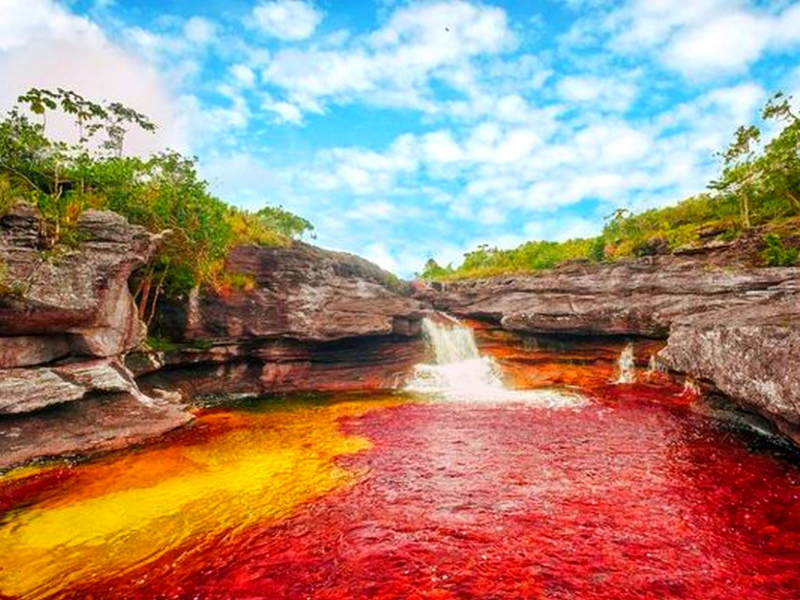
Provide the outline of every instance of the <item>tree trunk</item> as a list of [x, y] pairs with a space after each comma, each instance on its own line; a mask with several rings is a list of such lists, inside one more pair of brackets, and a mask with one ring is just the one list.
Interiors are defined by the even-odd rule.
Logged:
[[750, 215], [750, 205], [748, 195], [744, 192], [741, 197], [741, 209], [742, 223], [744, 228], [748, 230], [751, 226]]
[[138, 308], [139, 318], [143, 321], [145, 320], [146, 308], [148, 304], [152, 282], [152, 271], [148, 270], [143, 279], [141, 295]]
[[154, 292], [149, 313], [145, 322], [148, 327], [149, 327], [155, 315], [158, 300], [163, 290], [163, 286], [169, 269], [169, 265], [167, 265], [162, 273]]

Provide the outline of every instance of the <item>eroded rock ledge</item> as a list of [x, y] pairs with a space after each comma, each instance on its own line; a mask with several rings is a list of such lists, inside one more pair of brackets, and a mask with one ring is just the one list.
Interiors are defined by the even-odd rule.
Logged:
[[689, 374], [739, 402], [743, 407], [753, 410], [768, 418], [786, 435], [800, 445], [800, 296], [794, 295], [777, 302], [708, 313], [676, 322], [672, 327], [667, 346], [659, 355], [659, 360], [673, 370]]
[[700, 381], [704, 387], [733, 399], [743, 408], [762, 414], [800, 446], [800, 268], [758, 268], [741, 261], [726, 261], [723, 253], [700, 251], [689, 255], [663, 256], [602, 266], [585, 264], [572, 265], [541, 275], [501, 277], [440, 284], [419, 294], [435, 306], [461, 316], [498, 322], [506, 330], [538, 335], [642, 336], [669, 340], [667, 347], [656, 356], [662, 365]]
[[21, 202], [0, 218], [0, 259], [3, 265], [0, 299], [0, 469], [31, 458], [117, 447], [163, 433], [191, 420], [191, 415], [174, 406], [143, 394], [120, 358], [143, 341], [146, 330], [139, 318], [127, 284], [131, 272], [148, 261], [160, 240], [140, 227], [131, 226], [123, 217], [111, 212], [87, 211], [78, 219], [76, 235], [81, 241], [77, 248], [49, 247], [40, 215], [31, 207]]
[[159, 367], [159, 374], [145, 378], [146, 385], [177, 386], [193, 397], [227, 392], [257, 394], [271, 391], [377, 389], [394, 387], [411, 366], [421, 360], [425, 350], [419, 338], [420, 322], [427, 307], [410, 297], [408, 285], [368, 261], [351, 254], [327, 251], [300, 242], [287, 247], [242, 246], [234, 249], [227, 260], [226, 269], [252, 282], [252, 289], [231, 290], [225, 293], [194, 292], [182, 301], [170, 304], [161, 313], [160, 329], [183, 345], [160, 360], [143, 360], [142, 356], [131, 357], [142, 374]]

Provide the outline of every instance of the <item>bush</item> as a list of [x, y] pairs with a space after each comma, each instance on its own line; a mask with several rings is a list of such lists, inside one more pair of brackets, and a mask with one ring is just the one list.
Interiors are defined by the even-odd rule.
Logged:
[[799, 253], [798, 249], [785, 247], [779, 236], [775, 234], [767, 234], [764, 239], [766, 247], [762, 254], [762, 258], [767, 266], [776, 267], [786, 267], [794, 265], [797, 262]]

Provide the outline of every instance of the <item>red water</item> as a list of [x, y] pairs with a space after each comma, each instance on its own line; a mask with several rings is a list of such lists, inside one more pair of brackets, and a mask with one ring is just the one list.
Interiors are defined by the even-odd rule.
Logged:
[[327, 599], [388, 598], [535, 598], [584, 600], [701, 599], [795, 600], [800, 597], [800, 472], [796, 458], [752, 445], [752, 440], [687, 410], [673, 388], [610, 387], [581, 409], [545, 410], [523, 405], [405, 404], [342, 420], [343, 429], [370, 438], [374, 447], [339, 459], [340, 465], [361, 475], [357, 483], [309, 501], [281, 522], [229, 530], [168, 552], [155, 561], [122, 573], [110, 573], [88, 587], [75, 586], [71, 597], [120, 598], [304, 598]]

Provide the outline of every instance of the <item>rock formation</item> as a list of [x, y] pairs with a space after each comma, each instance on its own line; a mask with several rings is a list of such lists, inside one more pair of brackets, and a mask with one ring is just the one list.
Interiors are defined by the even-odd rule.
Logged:
[[559, 336], [641, 336], [667, 340], [668, 346], [658, 354], [658, 362], [671, 370], [699, 380], [705, 388], [733, 399], [739, 406], [763, 415], [800, 445], [800, 267], [764, 268], [698, 251], [691, 254], [655, 257], [606, 265], [572, 264], [543, 274], [499, 277], [439, 284], [418, 294], [436, 307], [461, 316], [498, 322], [505, 330], [548, 337]]
[[[412, 365], [420, 360], [425, 350], [418, 337], [425, 306], [408, 296], [407, 285], [368, 261], [350, 254], [323, 250], [300, 242], [286, 247], [237, 246], [227, 259], [226, 270], [251, 281], [251, 289], [194, 292], [182, 301], [166, 305], [158, 327], [171, 338], [184, 342], [181, 350], [165, 357], [164, 372], [144, 380], [149, 385], [156, 380], [160, 386], [179, 386], [191, 396], [228, 392], [257, 394], [271, 391], [393, 388]], [[156, 365], [149, 366], [135, 367], [141, 374]], [[130, 361], [142, 363], [142, 356], [132, 356]]]
[[693, 378], [706, 382], [720, 392], [768, 418], [800, 446], [800, 294], [774, 303], [718, 311], [680, 320], [673, 325], [667, 346], [659, 355], [659, 360], [673, 370], [690, 374]]
[[0, 286], [0, 469], [19, 460], [55, 453], [71, 453], [115, 446], [117, 438], [134, 441], [169, 430], [189, 420], [191, 416], [175, 407], [164, 405], [142, 394], [129, 371], [122, 365], [120, 357], [143, 342], [146, 329], [139, 319], [127, 284], [130, 273], [150, 259], [158, 240], [142, 228], [130, 225], [124, 218], [112, 212], [86, 211], [76, 224], [76, 238], [81, 240], [76, 248], [49, 248], [42, 234], [44, 230], [41, 216], [30, 206], [20, 202], [0, 218], [0, 259], [3, 265]]
[[604, 265], [577, 265], [539, 275], [509, 276], [440, 284], [440, 291], [429, 291], [422, 294], [438, 308], [463, 316], [499, 321], [505, 329], [535, 333], [589, 335], [634, 335], [666, 338], [673, 322], [703, 312], [768, 303], [800, 291], [800, 268], [768, 268], [717, 266], [704, 261], [701, 257], [666, 257]]

